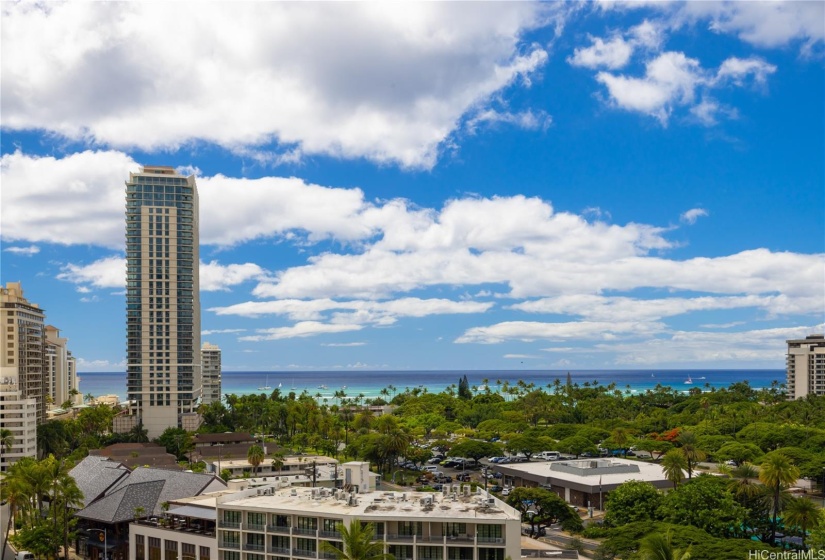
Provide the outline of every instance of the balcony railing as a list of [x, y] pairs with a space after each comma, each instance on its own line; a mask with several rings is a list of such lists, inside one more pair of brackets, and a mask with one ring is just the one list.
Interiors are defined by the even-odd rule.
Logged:
[[391, 534], [387, 534], [386, 537], [387, 541], [395, 541], [414, 542], [414, 536], [412, 535]]
[[290, 548], [286, 547], [287, 548], [277, 547], [271, 546], [268, 551], [269, 553], [273, 554], [277, 554], [287, 556], [290, 554]]
[[236, 542], [232, 542], [222, 541], [219, 544], [219, 548], [225, 548], [240, 549], [240, 543]]
[[220, 520], [218, 524], [219, 527], [224, 528], [240, 529], [241, 523], [239, 522], [232, 521]]
[[316, 558], [316, 551], [297, 549], [292, 549], [292, 555], [297, 557], [306, 558]]
[[319, 537], [326, 538], [328, 538], [341, 539], [341, 535], [340, 532], [336, 531], [320, 531], [319, 533]]
[[447, 539], [449, 541], [472, 542], [474, 541], [474, 537], [470, 535], [458, 535], [454, 536], [448, 536]]
[[244, 529], [246, 530], [255, 531], [259, 531], [263, 532], [265, 530], [266, 526], [265, 524], [260, 524], [248, 523], [244, 525]]
[[264, 551], [265, 549], [265, 545], [261, 544], [253, 543], [245, 543], [243, 548], [245, 549], [243, 550], [260, 551]]
[[500, 537], [478, 536], [477, 541], [478, 543], [497, 544], [505, 544], [505, 539]]
[[300, 535], [311, 535], [315, 536], [317, 534], [317, 530], [316, 529], [296, 527], [294, 528], [293, 529], [293, 534]]

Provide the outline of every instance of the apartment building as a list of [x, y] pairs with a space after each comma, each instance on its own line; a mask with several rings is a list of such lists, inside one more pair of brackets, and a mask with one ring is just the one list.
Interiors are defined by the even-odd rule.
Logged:
[[59, 329], [51, 325], [46, 325], [45, 332], [44, 391], [48, 409], [60, 407], [65, 403], [81, 404], [83, 396], [80, 392], [76, 369], [76, 361], [71, 352], [67, 347], [68, 339], [61, 337]]
[[30, 302], [25, 298], [21, 283], [17, 282], [9, 282], [4, 288], [0, 286], [0, 322], [3, 328], [2, 351], [0, 358], [0, 366], [7, 372], [7, 376], [16, 378], [16, 384], [22, 399], [35, 399], [37, 422], [45, 421], [45, 394], [44, 379], [45, 339], [44, 310], [34, 303]]
[[502, 560], [521, 557], [520, 513], [480, 488], [474, 491], [467, 485], [447, 485], [442, 492], [383, 492], [371, 487], [367, 463], [352, 462], [344, 464], [343, 488], [298, 488], [279, 484], [216, 495], [213, 503], [204, 502], [205, 495], [196, 502], [176, 502], [169, 510], [170, 519], [157, 525], [133, 524], [130, 529], [131, 538], [129, 560], [153, 560], [165, 551], [166, 557], [187, 560], [281, 560], [331, 559], [334, 555], [322, 549], [321, 543], [326, 541], [339, 548], [344, 545], [337, 524], [349, 525], [352, 520], [372, 523], [375, 529], [375, 539], [398, 560]]
[[201, 349], [202, 374], [203, 384], [202, 404], [210, 404], [214, 402], [220, 402], [221, 398], [222, 385], [221, 377], [222, 373], [221, 368], [221, 349], [216, 345], [205, 342]]
[[12, 439], [12, 446], [8, 451], [4, 445], [0, 446], [0, 472], [6, 472], [10, 466], [22, 458], [36, 456], [37, 404], [36, 399], [23, 397], [18, 383], [19, 377], [16, 369], [4, 365], [0, 370], [0, 427], [10, 431]]
[[127, 392], [133, 424], [141, 420], [151, 438], [157, 437], [168, 427], [191, 428], [202, 393], [200, 338], [198, 195], [194, 176], [185, 177], [177, 173], [174, 168], [162, 166], [146, 166], [138, 173], [131, 173], [126, 184], [127, 322]]
[[815, 334], [802, 339], [787, 341], [788, 348], [786, 359], [787, 391], [789, 399], [803, 398], [809, 395], [825, 395], [825, 335]]

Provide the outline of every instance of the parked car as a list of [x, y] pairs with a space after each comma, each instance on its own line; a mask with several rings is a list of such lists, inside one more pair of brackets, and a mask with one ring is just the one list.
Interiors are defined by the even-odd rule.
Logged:
[[733, 460], [727, 460], [726, 462], [725, 460], [725, 465], [729, 466], [736, 467], [738, 466], [737, 462]]
[[441, 483], [451, 483], [453, 479], [452, 478], [451, 476], [444, 475], [436, 478], [436, 482]]
[[512, 489], [509, 487], [505, 487], [501, 492], [502, 496], [508, 496], [510, 493]]
[[506, 457], [491, 457], [489, 460], [490, 463], [498, 463], [502, 461]]
[[467, 473], [461, 473], [456, 476], [456, 481], [469, 482], [471, 479], [471, 475]]
[[493, 492], [497, 493], [502, 491], [503, 490], [502, 486], [498, 485], [493, 485], [495, 486], [490, 487], [490, 491]]

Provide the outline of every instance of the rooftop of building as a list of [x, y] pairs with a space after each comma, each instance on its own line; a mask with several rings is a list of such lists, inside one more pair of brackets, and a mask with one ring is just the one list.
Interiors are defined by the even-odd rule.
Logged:
[[[143, 517], [162, 514], [161, 503], [218, 490], [226, 487], [225, 483], [213, 475], [178, 471], [156, 468], [140, 467], [119, 478], [105, 489], [104, 495], [95, 499], [83, 509], [77, 513], [77, 517], [108, 523], [119, 523], [134, 518], [136, 510], [142, 507]], [[90, 461], [87, 467], [95, 468], [94, 463]], [[104, 458], [96, 457], [98, 461]]]
[[286, 513], [355, 516], [362, 520], [396, 518], [406, 519], [439, 517], [505, 521], [521, 519], [518, 511], [479, 488], [474, 493], [468, 485], [445, 485], [443, 492], [404, 492], [376, 491], [360, 493], [353, 493], [325, 488], [269, 487], [246, 491], [235, 496], [228, 496], [218, 500], [221, 508], [268, 511], [275, 510]]
[[588, 485], [617, 485], [630, 480], [653, 482], [660, 482], [666, 479], [662, 466], [656, 463], [652, 463], [615, 458], [599, 458], [558, 461], [518, 463], [500, 466], [503, 472], [514, 471], [525, 474]]

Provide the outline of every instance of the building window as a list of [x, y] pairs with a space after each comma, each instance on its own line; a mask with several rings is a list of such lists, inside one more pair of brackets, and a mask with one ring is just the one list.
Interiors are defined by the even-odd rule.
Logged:
[[419, 546], [418, 549], [418, 556], [417, 556], [419, 560], [442, 560], [442, 547], [434, 546]]
[[338, 533], [337, 528], [338, 524], [342, 522], [342, 520], [336, 519], [328, 519], [323, 519], [322, 530], [326, 533]]
[[196, 548], [194, 544], [186, 543], [181, 543], [181, 560], [196, 560], [195, 552], [196, 554]]
[[398, 532], [400, 536], [412, 536], [417, 535], [419, 536], [423, 534], [423, 523], [419, 521], [398, 521]]
[[309, 532], [313, 532], [317, 530], [318, 521], [317, 518], [311, 517], [298, 517], [297, 522], [297, 529], [298, 529], [305, 534]]
[[165, 547], [165, 555], [164, 560], [177, 560], [178, 556], [178, 550], [177, 552], [178, 545], [178, 541], [166, 540], [164, 541]]
[[136, 549], [136, 560], [145, 560], [145, 539], [144, 535], [135, 535]]
[[449, 523], [445, 523], [445, 535], [449, 537], [455, 537], [462, 536], [466, 535], [466, 523], [447, 522]]
[[492, 540], [493, 539], [502, 539], [503, 537], [502, 525], [482, 524], [477, 527], [478, 532], [478, 536], [482, 539]]
[[199, 549], [199, 560], [209, 560], [210, 558], [210, 547], [200, 546]]
[[234, 551], [223, 551], [223, 560], [240, 560], [240, 552]]
[[247, 512], [247, 518], [248, 528], [254, 530], [263, 530], [266, 522], [266, 513], [259, 513]]
[[395, 560], [412, 560], [413, 556], [413, 545], [389, 545], [389, 553], [395, 557]]
[[161, 545], [161, 541], [159, 538], [149, 537], [148, 540], [148, 544], [149, 560], [161, 560], [161, 551], [160, 547]]
[[473, 548], [469, 547], [448, 547], [447, 556], [448, 560], [473, 560]]
[[505, 548], [478, 548], [478, 560], [504, 560], [504, 556]]
[[304, 553], [315, 553], [316, 551], [317, 542], [315, 539], [311, 539], [297, 538], [296, 543], [297, 550]]

